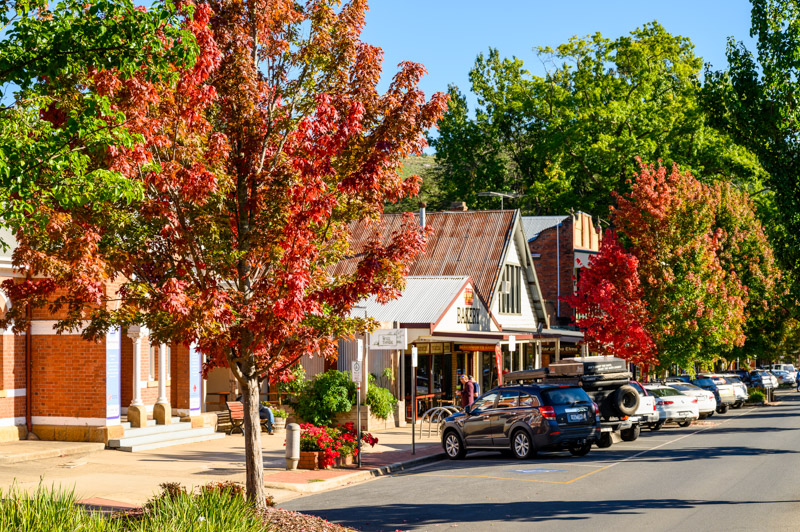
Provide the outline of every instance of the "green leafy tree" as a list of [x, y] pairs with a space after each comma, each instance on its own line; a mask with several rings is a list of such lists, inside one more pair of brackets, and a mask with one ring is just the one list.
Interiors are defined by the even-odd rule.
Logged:
[[127, 129], [125, 114], [115, 108], [109, 98], [92, 89], [92, 75], [99, 70], [115, 71], [122, 80], [142, 75], [152, 81], [175, 82], [174, 65], [192, 66], [197, 53], [194, 37], [180, 23], [182, 17], [191, 17], [191, 10], [178, 11], [171, 2], [157, 2], [147, 11], [128, 0], [63, 0], [52, 6], [45, 0], [4, 2], [0, 15], [0, 26], [5, 30], [0, 44], [0, 89], [3, 95], [0, 110], [0, 199], [3, 205], [2, 223], [16, 229], [36, 219], [43, 224], [48, 220], [34, 206], [33, 197], [67, 209], [77, 206], [120, 199], [128, 202], [141, 197], [141, 187], [97, 162], [108, 146], [132, 146], [138, 138]]
[[474, 118], [470, 118], [464, 97], [451, 87], [451, 107], [439, 124], [439, 136], [432, 140], [442, 173], [442, 188], [451, 199], [462, 199], [481, 205], [474, 194], [485, 189], [523, 194], [518, 206], [533, 214], [562, 213], [573, 208], [604, 215], [613, 201], [612, 191], [626, 192], [628, 179], [637, 172], [636, 156], [653, 161], [674, 162], [709, 181], [723, 179], [756, 190], [766, 175], [754, 155], [711, 126], [699, 99], [701, 59], [695, 56], [690, 39], [670, 34], [655, 21], [613, 41], [597, 34], [582, 38], [574, 37], [556, 48], [541, 47], [536, 50], [547, 71], [543, 77], [531, 74], [519, 58], [502, 58], [495, 48], [479, 56], [470, 74], [471, 85], [479, 103]]

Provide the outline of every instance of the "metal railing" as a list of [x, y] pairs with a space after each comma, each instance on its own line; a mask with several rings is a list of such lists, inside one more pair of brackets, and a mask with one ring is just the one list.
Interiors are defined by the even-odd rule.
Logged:
[[425, 421], [427, 420], [428, 424], [428, 436], [430, 438], [434, 423], [436, 425], [437, 433], [438, 435], [439, 426], [440, 422], [447, 417], [448, 417], [463, 410], [462, 407], [450, 406], [439, 406], [427, 410], [421, 417], [419, 429], [419, 437], [421, 438]]

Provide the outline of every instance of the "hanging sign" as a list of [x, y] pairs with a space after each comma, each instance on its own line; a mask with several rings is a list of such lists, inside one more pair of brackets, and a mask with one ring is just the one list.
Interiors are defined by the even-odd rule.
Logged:
[[189, 406], [191, 415], [199, 415], [201, 408], [201, 354], [193, 344], [189, 351], [189, 384], [190, 388], [189, 393]]
[[412, 367], [416, 368], [418, 365], [418, 351], [417, 346], [413, 346], [412, 349]]
[[503, 359], [502, 350], [500, 345], [495, 345], [495, 354], [497, 370], [498, 378], [498, 386], [503, 384]]
[[363, 355], [364, 347], [363, 340], [358, 338], [357, 343], [357, 359], [359, 362], [363, 361]]
[[516, 350], [516, 337], [513, 335], [509, 335], [508, 340], [509, 338], [509, 341], [508, 348], [510, 352], [515, 352]]
[[107, 420], [119, 420], [120, 416], [121, 396], [121, 330], [118, 329], [113, 331], [109, 331], [106, 337], [106, 416]]

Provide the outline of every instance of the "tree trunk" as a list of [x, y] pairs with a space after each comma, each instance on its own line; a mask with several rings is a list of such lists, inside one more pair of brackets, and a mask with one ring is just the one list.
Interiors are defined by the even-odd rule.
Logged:
[[244, 428], [246, 468], [246, 492], [248, 500], [252, 501], [260, 510], [266, 508], [266, 494], [264, 488], [263, 459], [261, 441], [261, 427], [259, 415], [260, 399], [259, 383], [257, 378], [249, 378], [243, 382]]

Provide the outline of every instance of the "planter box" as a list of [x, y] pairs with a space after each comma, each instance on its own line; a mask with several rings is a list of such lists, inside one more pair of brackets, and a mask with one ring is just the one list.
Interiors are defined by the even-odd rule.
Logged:
[[[321, 464], [322, 459], [321, 457], [322, 453], [318, 451], [304, 452], [300, 451], [300, 459], [298, 465], [298, 469], [306, 469], [315, 470], [322, 469]], [[339, 457], [334, 465], [326, 468], [348, 466], [353, 464], [353, 458], [351, 454], [344, 457]]]

